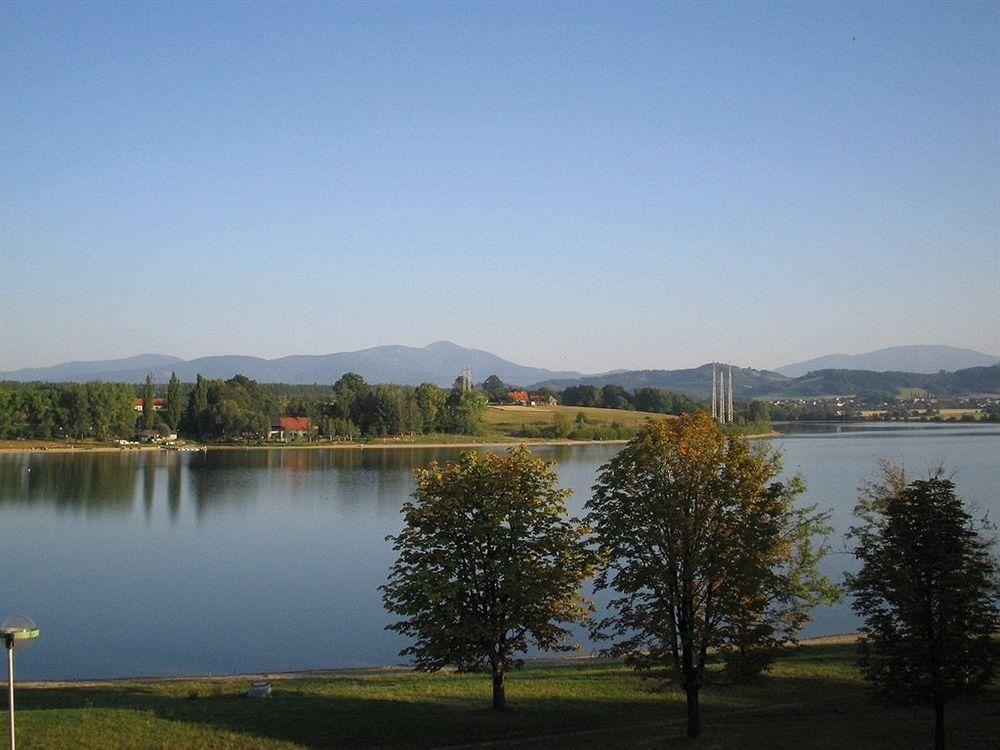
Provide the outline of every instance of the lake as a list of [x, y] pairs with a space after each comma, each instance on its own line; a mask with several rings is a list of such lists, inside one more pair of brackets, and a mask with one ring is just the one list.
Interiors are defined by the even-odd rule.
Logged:
[[[17, 657], [18, 675], [38, 679], [282, 671], [397, 663], [405, 640], [383, 628], [390, 621], [377, 590], [395, 556], [384, 537], [400, 530], [400, 506], [413, 489], [412, 469], [455, 457], [455, 449], [406, 448], [339, 450], [220, 450], [203, 453], [145, 452], [60, 454], [12, 453], [0, 455], [0, 619], [19, 611], [37, 620], [43, 633], [34, 649]], [[1000, 425], [867, 423], [847, 425], [792, 425], [771, 442], [784, 452], [787, 473], [801, 472], [809, 487], [802, 501], [831, 509], [837, 532], [823, 570], [837, 581], [854, 564], [843, 539], [861, 481], [875, 477], [878, 457], [904, 463], [914, 477], [941, 463], [952, 473], [961, 496], [1000, 517]], [[557, 462], [562, 484], [575, 490], [570, 509], [579, 514], [599, 467], [619, 450], [619, 445], [539, 446], [535, 453]], [[817, 610], [806, 635], [852, 631], [857, 622], [846, 603]]]

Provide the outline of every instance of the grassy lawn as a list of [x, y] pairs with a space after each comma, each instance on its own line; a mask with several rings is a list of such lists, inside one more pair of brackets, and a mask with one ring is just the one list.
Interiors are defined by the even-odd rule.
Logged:
[[117, 447], [113, 442], [102, 442], [87, 440], [66, 440], [6, 439], [0, 439], [0, 449], [21, 450], [36, 450], [54, 448], [67, 448], [71, 447], [81, 450], [85, 450], [97, 448], [104, 448]]
[[[663, 747], [735, 748], [906, 748], [931, 746], [933, 718], [927, 710], [884, 708], [875, 703], [852, 667], [852, 645], [835, 644], [802, 646], [754, 686], [716, 686], [702, 692], [703, 737], [694, 744], [683, 739], [684, 700], [676, 690], [655, 692], [619, 664], [587, 661], [551, 666], [529, 666], [508, 677], [508, 696], [514, 712], [498, 715], [489, 710], [489, 678], [480, 674], [419, 674], [395, 671], [349, 673], [336, 676], [272, 680], [274, 695], [263, 700], [244, 697], [246, 682], [229, 679], [146, 682], [115, 681], [85, 685], [24, 687], [18, 691], [18, 748], [156, 748], [451, 747], [472, 746], [540, 748], [630, 748]], [[1000, 688], [948, 711], [951, 747], [989, 747], [1000, 724]]]

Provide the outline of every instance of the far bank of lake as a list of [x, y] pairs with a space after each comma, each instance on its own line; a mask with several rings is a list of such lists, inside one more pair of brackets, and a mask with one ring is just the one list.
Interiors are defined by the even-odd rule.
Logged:
[[[0, 525], [5, 558], [15, 561], [4, 578], [0, 603], [34, 617], [43, 629], [39, 645], [19, 659], [18, 672], [29, 678], [87, 678], [142, 675], [271, 672], [398, 663], [403, 640], [383, 629], [389, 621], [377, 591], [394, 556], [385, 536], [400, 530], [399, 508], [413, 489], [412, 469], [456, 457], [456, 445], [367, 446], [363, 448], [235, 449], [185, 453], [164, 450], [132, 451], [17, 452], [0, 455]], [[854, 562], [841, 536], [850, 524], [858, 484], [875, 476], [878, 457], [904, 463], [916, 475], [942, 462], [951, 471], [962, 496], [999, 515], [1000, 426], [983, 424], [860, 423], [790, 426], [773, 444], [784, 452], [786, 471], [802, 473], [809, 487], [803, 501], [832, 509], [837, 532], [823, 570], [837, 581]], [[570, 510], [580, 514], [599, 466], [621, 449], [617, 444], [533, 445], [538, 455], [557, 461], [562, 484], [574, 490]], [[817, 611], [807, 636], [852, 631], [857, 624], [846, 603]]]

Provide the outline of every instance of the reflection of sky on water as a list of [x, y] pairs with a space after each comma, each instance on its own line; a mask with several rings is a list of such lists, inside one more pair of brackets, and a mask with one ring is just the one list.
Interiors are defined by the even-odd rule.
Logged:
[[[32, 615], [43, 627], [43, 641], [21, 661], [25, 677], [74, 677], [137, 674], [300, 669], [396, 662], [403, 640], [383, 629], [388, 620], [377, 591], [394, 556], [384, 537], [400, 530], [399, 507], [413, 489], [412, 469], [456, 457], [457, 449], [416, 449], [213, 451], [207, 453], [133, 452], [95, 454], [0, 454], [0, 540], [8, 569], [0, 584], [0, 606]], [[933, 425], [924, 430], [870, 430], [782, 436], [772, 443], [784, 450], [787, 472], [802, 472], [809, 487], [804, 500], [832, 510], [838, 535], [847, 529], [859, 482], [875, 475], [877, 457], [903, 462], [917, 473], [940, 462], [956, 472], [956, 482], [963, 495], [1000, 515], [996, 493], [1000, 432], [994, 427]], [[537, 447], [537, 454], [556, 461], [563, 485], [574, 489], [569, 511], [580, 514], [599, 467], [619, 450], [615, 445]], [[818, 611], [808, 633], [838, 632], [854, 628], [853, 614], [842, 606]], [[834, 553], [823, 564], [837, 581], [854, 558]], [[840, 535], [833, 540], [835, 550], [844, 550]], [[295, 637], [273, 637], [291, 630]]]

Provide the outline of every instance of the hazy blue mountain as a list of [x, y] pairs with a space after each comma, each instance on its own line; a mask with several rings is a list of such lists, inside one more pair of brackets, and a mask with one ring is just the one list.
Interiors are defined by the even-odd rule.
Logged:
[[142, 354], [122, 359], [94, 361], [78, 361], [37, 368], [28, 368], [6, 372], [0, 372], [0, 380], [24, 381], [65, 382], [96, 380], [108, 380], [102, 374], [107, 372], [139, 370], [144, 373], [141, 379], [145, 379], [145, 373], [151, 369], [166, 368], [185, 361], [178, 357], [159, 354]]
[[[587, 375], [569, 379], [552, 379], [537, 383], [537, 387], [547, 387], [558, 390], [577, 385], [593, 385], [599, 387], [610, 384], [618, 385], [630, 391], [640, 387], [664, 388], [697, 399], [710, 400], [711, 394], [713, 365], [709, 363], [695, 368], [676, 370], [619, 370], [593, 375]], [[788, 380], [785, 376], [770, 371], [739, 367], [732, 367], [734, 398], [740, 400], [760, 391], [776, 388]], [[717, 366], [720, 373], [723, 367]]]
[[[935, 373], [833, 369], [813, 371], [796, 378], [790, 378], [775, 372], [738, 367], [733, 368], [733, 390], [735, 400], [787, 398], [809, 398], [852, 395], [868, 398], [894, 398], [906, 389], [917, 388], [939, 395], [967, 395], [1000, 394], [1000, 364], [987, 367], [967, 368], [953, 372]], [[669, 371], [665, 370], [618, 371], [570, 379], [555, 379], [536, 384], [558, 390], [577, 385], [592, 385], [598, 387], [609, 384], [621, 386], [628, 390], [648, 386], [668, 389], [707, 402], [711, 399], [712, 363], [695, 368]]]
[[416, 384], [430, 382], [449, 387], [465, 366], [471, 366], [475, 382], [481, 382], [493, 374], [510, 384], [524, 384], [551, 378], [580, 376], [578, 372], [561, 372], [519, 365], [484, 351], [464, 348], [449, 342], [436, 342], [425, 347], [381, 346], [358, 351], [319, 355], [296, 355], [271, 360], [246, 356], [214, 356], [185, 361], [175, 357], [161, 357], [161, 361], [135, 359], [85, 363], [86, 368], [74, 368], [72, 363], [46, 368], [0, 373], [0, 380], [86, 381], [94, 379], [125, 382], [142, 382], [151, 371], [156, 382], [166, 382], [174, 371], [182, 381], [191, 382], [199, 374], [207, 378], [228, 378], [239, 373], [260, 382], [277, 382], [297, 384], [333, 383], [346, 372], [356, 372], [372, 383]]
[[949, 372], [976, 367], [988, 367], [1000, 361], [998, 357], [973, 350], [941, 345], [916, 345], [886, 348], [859, 355], [834, 354], [776, 368], [778, 372], [789, 377], [798, 377], [814, 371], [840, 369], [851, 370], [890, 371], [931, 374], [944, 370]]
[[939, 396], [953, 396], [992, 395], [1000, 394], [1000, 364], [987, 367], [967, 368], [953, 372], [921, 373], [910, 372], [832, 369], [812, 371], [800, 377], [754, 389], [749, 395], [766, 399], [784, 397], [819, 397], [839, 395], [852, 395], [864, 398], [892, 398], [901, 395], [908, 389], [921, 389]]

